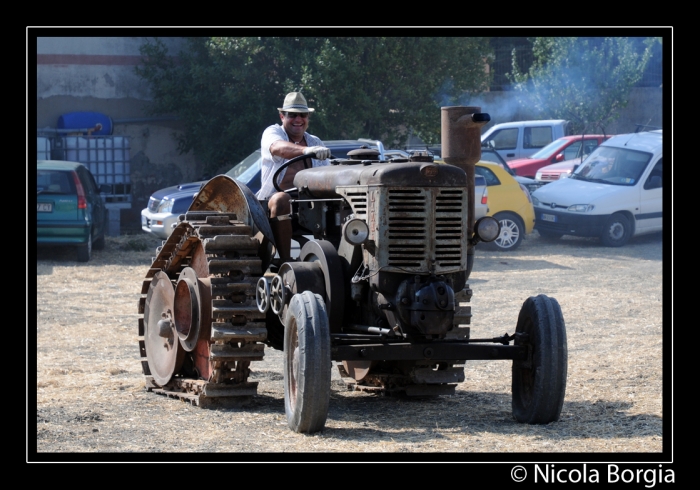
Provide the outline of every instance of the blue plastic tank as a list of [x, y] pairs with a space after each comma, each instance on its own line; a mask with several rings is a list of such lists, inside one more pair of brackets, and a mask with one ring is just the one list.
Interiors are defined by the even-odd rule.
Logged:
[[109, 116], [95, 112], [74, 112], [61, 115], [58, 119], [57, 126], [58, 129], [73, 129], [77, 130], [93, 128], [99, 124], [101, 125], [101, 129], [92, 132], [91, 135], [108, 135], [112, 134], [113, 127], [112, 120]]

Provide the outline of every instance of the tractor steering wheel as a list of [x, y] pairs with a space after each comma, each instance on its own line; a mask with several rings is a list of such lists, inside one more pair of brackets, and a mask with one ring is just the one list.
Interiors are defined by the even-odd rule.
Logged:
[[[281, 189], [278, 183], [278, 177], [282, 170], [288, 167], [292, 164], [302, 159], [313, 158], [317, 157], [315, 153], [308, 153], [293, 158], [289, 160], [279, 167], [275, 173], [273, 177], [273, 184], [275, 188], [278, 192], [287, 192]], [[310, 168], [307, 162], [305, 162], [305, 168]]]

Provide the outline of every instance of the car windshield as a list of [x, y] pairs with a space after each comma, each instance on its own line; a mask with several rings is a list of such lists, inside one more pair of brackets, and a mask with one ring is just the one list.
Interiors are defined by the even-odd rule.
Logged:
[[528, 158], [533, 159], [545, 159], [551, 157], [554, 152], [558, 150], [566, 141], [563, 139], [559, 139], [550, 143], [546, 146], [537, 152], [529, 156]]
[[615, 185], [633, 186], [637, 183], [652, 157], [650, 153], [627, 149], [599, 146], [578, 168], [571, 178], [593, 182]]
[[247, 182], [256, 172], [259, 167], [259, 162], [261, 159], [261, 150], [256, 150], [243, 160], [237, 164], [226, 173], [227, 176], [234, 178], [243, 182]]

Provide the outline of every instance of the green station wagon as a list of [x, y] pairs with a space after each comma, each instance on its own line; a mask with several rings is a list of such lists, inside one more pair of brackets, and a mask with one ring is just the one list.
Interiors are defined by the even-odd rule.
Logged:
[[92, 248], [99, 249], [104, 247], [107, 222], [107, 210], [99, 191], [109, 192], [109, 189], [101, 189], [88, 169], [82, 163], [66, 161], [37, 160], [37, 246], [77, 246], [77, 260], [83, 262], [89, 261], [92, 254]]

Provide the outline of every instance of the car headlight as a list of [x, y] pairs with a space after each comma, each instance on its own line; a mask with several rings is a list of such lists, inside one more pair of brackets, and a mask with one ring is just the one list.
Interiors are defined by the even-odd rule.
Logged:
[[562, 172], [559, 177], [559, 179], [564, 179], [570, 177], [570, 172]]
[[535, 193], [531, 194], [531, 199], [534, 206], [540, 205], [540, 202], [534, 194]]
[[524, 193], [525, 194], [528, 201], [528, 202], [532, 203], [532, 200], [531, 195], [529, 191], [523, 184], [519, 184], [519, 185], [521, 189]]
[[158, 213], [170, 213], [172, 210], [174, 202], [175, 201], [167, 199], [162, 201], [157, 210]]
[[571, 212], [579, 212], [583, 213], [592, 211], [594, 209], [594, 205], [592, 204], [576, 204], [568, 207], [567, 210]]
[[541, 171], [539, 171], [536, 173], [535, 180], [541, 181], [539, 180], [542, 180], [542, 175]]

